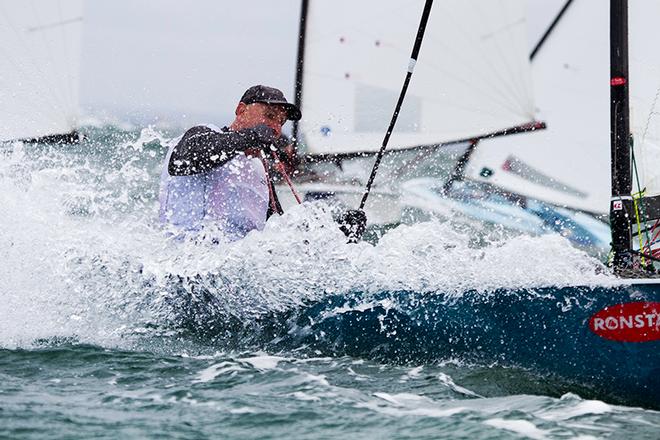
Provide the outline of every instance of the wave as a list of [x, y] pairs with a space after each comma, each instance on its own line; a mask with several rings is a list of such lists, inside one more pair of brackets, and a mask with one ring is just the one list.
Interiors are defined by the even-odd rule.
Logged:
[[122, 345], [140, 332], [215, 323], [225, 332], [268, 320], [263, 317], [289, 313], [351, 294], [357, 303], [350, 307], [369, 307], [384, 292], [440, 293], [458, 295], [468, 292], [485, 295], [500, 288], [523, 289], [580, 284], [588, 286], [610, 285], [616, 282], [599, 263], [558, 236], [520, 236], [475, 242], [475, 232], [437, 221], [399, 226], [387, 232], [377, 243], [347, 244], [333, 219], [333, 208], [318, 202], [297, 206], [280, 217], [271, 218], [263, 231], [254, 231], [241, 241], [232, 243], [199, 238], [180, 241], [168, 238], [156, 220], [159, 166], [171, 136], [149, 128], [129, 133], [94, 126], [87, 141], [76, 147], [11, 144], [0, 147], [0, 204], [5, 212], [0, 218], [0, 253], [5, 259], [0, 267], [1, 314], [9, 325], [0, 327], [0, 347], [26, 346], [36, 339], [53, 336], [74, 336], [80, 340], [100, 345]]

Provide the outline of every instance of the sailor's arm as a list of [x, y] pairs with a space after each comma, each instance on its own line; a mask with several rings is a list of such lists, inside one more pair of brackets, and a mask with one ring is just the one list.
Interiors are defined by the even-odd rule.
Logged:
[[279, 141], [273, 130], [263, 124], [252, 128], [234, 132], [235, 131], [220, 132], [206, 126], [197, 126], [188, 130], [173, 150], [168, 166], [169, 175], [176, 176], [191, 175], [205, 173], [223, 165], [233, 158], [238, 153], [251, 148], [265, 148]]

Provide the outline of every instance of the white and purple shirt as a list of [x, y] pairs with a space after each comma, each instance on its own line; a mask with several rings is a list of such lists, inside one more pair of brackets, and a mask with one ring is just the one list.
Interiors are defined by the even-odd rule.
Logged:
[[[161, 222], [172, 225], [186, 232], [197, 232], [202, 230], [205, 222], [212, 221], [221, 229], [229, 240], [240, 239], [253, 229], [262, 230], [265, 224], [270, 200], [267, 174], [261, 159], [251, 158], [242, 153], [232, 152], [231, 157], [222, 157], [223, 164], [196, 174], [182, 175], [171, 175], [172, 152], [187, 138], [185, 134], [183, 138], [170, 147], [165, 160], [165, 165], [161, 174], [160, 195], [160, 211], [159, 215]], [[227, 133], [214, 126], [202, 126], [213, 131], [210, 135], [215, 135], [215, 142]], [[218, 155], [210, 155], [211, 160]]]

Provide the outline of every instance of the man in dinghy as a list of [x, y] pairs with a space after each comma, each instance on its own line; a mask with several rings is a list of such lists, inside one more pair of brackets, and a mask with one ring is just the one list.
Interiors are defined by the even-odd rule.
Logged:
[[[219, 128], [213, 125], [201, 125], [191, 128], [169, 149], [161, 175], [160, 196], [160, 221], [187, 232], [199, 232], [207, 221], [215, 223], [229, 240], [236, 240], [245, 236], [251, 230], [263, 228], [268, 217], [274, 213], [282, 213], [272, 180], [268, 159], [273, 157], [273, 153], [290, 147], [291, 143], [282, 133], [282, 127], [287, 120], [299, 120], [302, 115], [297, 106], [288, 102], [281, 91], [272, 87], [258, 85], [249, 88], [243, 95], [235, 110], [235, 119], [229, 127]], [[359, 239], [364, 231], [367, 220], [362, 211], [347, 211], [340, 220], [340, 229], [352, 240]]]
[[301, 112], [295, 105], [288, 102], [279, 89], [258, 85], [249, 88], [243, 95], [235, 110], [235, 120], [227, 127], [219, 128], [213, 125], [201, 125], [190, 128], [168, 151], [161, 177], [160, 200], [160, 220], [185, 231], [201, 231], [204, 222], [210, 221], [216, 224], [231, 241], [241, 238], [254, 229], [262, 230], [268, 216], [275, 212], [282, 213], [271, 180], [267, 159], [272, 150], [281, 150], [291, 143], [282, 133], [282, 126], [288, 120], [300, 120]]

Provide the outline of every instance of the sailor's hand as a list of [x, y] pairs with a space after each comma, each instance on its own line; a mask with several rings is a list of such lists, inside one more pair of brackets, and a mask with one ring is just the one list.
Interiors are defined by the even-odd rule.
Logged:
[[260, 149], [265, 152], [267, 156], [270, 156], [270, 152], [274, 149], [275, 151], [284, 149], [286, 147], [291, 144], [291, 140], [285, 135], [277, 135], [273, 129], [265, 124], [260, 124], [253, 127], [241, 130], [240, 133], [247, 137], [251, 147]]
[[238, 131], [249, 140], [248, 142], [252, 148], [258, 148], [263, 150], [278, 142], [279, 137], [272, 128], [264, 124], [261, 124]]
[[281, 152], [285, 150], [285, 149], [293, 144], [293, 142], [290, 138], [283, 134], [277, 139], [277, 143], [273, 145]]
[[285, 150], [285, 148], [291, 145], [292, 141], [285, 135], [282, 135], [273, 142], [269, 144], [264, 145], [263, 150], [266, 156], [270, 157], [272, 152], [279, 153]]
[[348, 210], [339, 218], [339, 225], [340, 229], [346, 236], [349, 240], [349, 243], [357, 243], [362, 237], [366, 229], [367, 217], [363, 210]]

